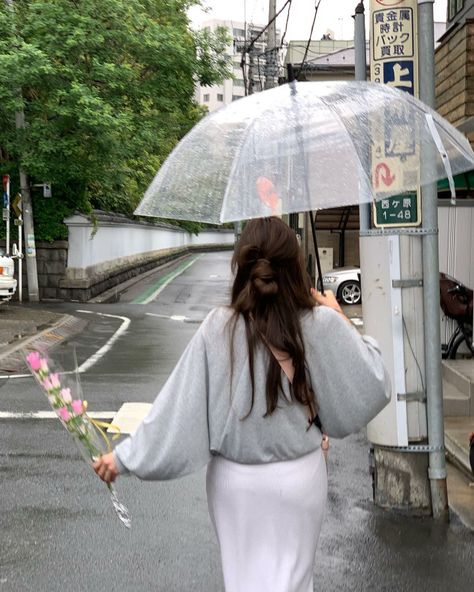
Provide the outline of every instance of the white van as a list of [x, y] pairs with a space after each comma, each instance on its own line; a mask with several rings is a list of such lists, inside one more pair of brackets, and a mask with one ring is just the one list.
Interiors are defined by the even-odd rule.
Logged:
[[11, 257], [4, 255], [3, 251], [0, 250], [0, 303], [9, 301], [16, 292], [17, 281], [14, 277], [14, 261]]

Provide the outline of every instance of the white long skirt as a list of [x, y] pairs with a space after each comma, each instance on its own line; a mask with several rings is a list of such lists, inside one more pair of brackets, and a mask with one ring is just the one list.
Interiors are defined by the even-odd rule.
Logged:
[[207, 493], [209, 512], [216, 531], [220, 547], [223, 573], [226, 592], [313, 592], [313, 572], [316, 549], [326, 505], [327, 491], [327, 473], [323, 452], [319, 449], [295, 460], [255, 465], [239, 464], [217, 456], [209, 463], [207, 471]]

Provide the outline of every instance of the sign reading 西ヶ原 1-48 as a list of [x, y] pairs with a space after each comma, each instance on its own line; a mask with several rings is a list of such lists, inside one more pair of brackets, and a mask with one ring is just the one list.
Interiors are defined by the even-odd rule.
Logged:
[[[414, 96], [418, 96], [417, 31], [417, 0], [370, 0], [370, 48], [371, 80], [399, 89]], [[404, 109], [400, 105], [386, 108], [380, 115], [380, 120], [374, 125], [372, 157], [372, 176], [375, 189], [382, 194], [385, 190], [391, 193], [408, 185], [417, 187], [419, 179], [419, 160], [418, 147], [415, 142], [414, 123]], [[415, 192], [384, 199], [374, 204], [374, 226], [416, 226], [421, 224], [420, 198]]]

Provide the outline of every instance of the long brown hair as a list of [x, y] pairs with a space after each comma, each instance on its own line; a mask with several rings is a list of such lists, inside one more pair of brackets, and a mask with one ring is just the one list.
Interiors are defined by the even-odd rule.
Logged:
[[[290, 391], [293, 398], [308, 407], [310, 419], [314, 419], [317, 414], [315, 396], [307, 382], [305, 368], [305, 352], [299, 316], [303, 310], [313, 308], [315, 303], [310, 293], [311, 287], [296, 235], [282, 220], [276, 217], [254, 219], [247, 223], [236, 246], [232, 262], [232, 269], [235, 275], [231, 298], [231, 306], [234, 310], [234, 331], [238, 316], [242, 315], [245, 323], [248, 346], [252, 391], [250, 414], [255, 400], [254, 357], [255, 347], [260, 343], [288, 353], [292, 359], [295, 371]], [[281, 380], [281, 367], [270, 353], [266, 384], [266, 415], [273, 413], [277, 407], [279, 397], [283, 391]]]

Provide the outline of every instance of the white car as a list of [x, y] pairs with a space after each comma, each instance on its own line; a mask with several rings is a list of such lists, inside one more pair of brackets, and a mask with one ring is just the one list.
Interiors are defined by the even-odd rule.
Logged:
[[338, 300], [340, 300], [345, 304], [359, 304], [362, 299], [360, 276], [360, 267], [349, 266], [347, 267], [342, 267], [328, 271], [323, 276], [323, 284], [324, 290], [330, 290], [334, 293]]
[[9, 301], [16, 292], [17, 281], [14, 277], [14, 261], [11, 257], [4, 255], [0, 251], [0, 303]]

